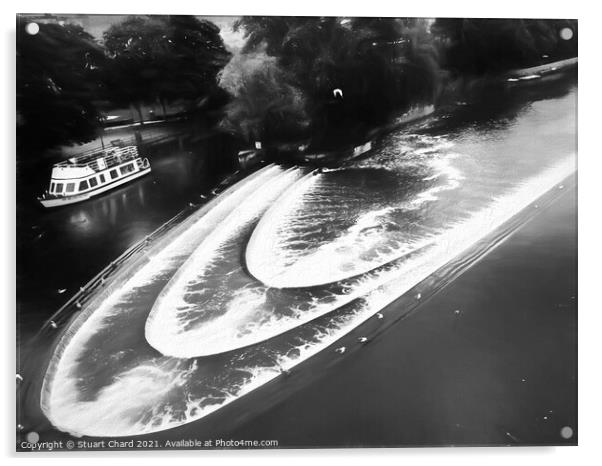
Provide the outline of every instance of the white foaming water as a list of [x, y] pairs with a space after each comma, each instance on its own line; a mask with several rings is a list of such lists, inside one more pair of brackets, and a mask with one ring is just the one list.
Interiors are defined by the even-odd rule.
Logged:
[[[232, 396], [223, 402], [222, 407], [270, 381], [281, 374], [283, 370], [289, 370], [323, 350], [373, 316], [412, 288], [500, 227], [534, 201], [556, 186], [575, 171], [574, 155], [547, 170], [542, 174], [523, 183], [511, 192], [496, 199], [486, 208], [474, 214], [467, 220], [458, 224], [439, 236], [434, 247], [404, 263], [398, 271], [397, 276], [364, 296], [362, 305], [357, 312], [341, 319], [322, 332], [318, 340], [297, 346], [298, 351], [295, 356], [279, 356], [276, 366], [252, 367], [245, 368], [253, 376]], [[216, 411], [213, 406], [211, 412]]]
[[[332, 312], [388, 282], [399, 273], [394, 269], [367, 274], [351, 282], [338, 293], [332, 292], [321, 298], [313, 298], [307, 309], [289, 308], [291, 312], [285, 315], [274, 312], [274, 308], [268, 305], [265, 286], [248, 286], [232, 292], [232, 296], [224, 300], [225, 312], [214, 318], [191, 327], [187, 318], [178, 319], [177, 306], [171, 304], [170, 300], [180, 300], [186, 286], [170, 289], [169, 294], [175, 293], [173, 297], [165, 296], [152, 312], [146, 324], [146, 336], [150, 344], [165, 355], [183, 358], [206, 356], [232, 351], [268, 340]], [[194, 306], [185, 303], [187, 313]], [[193, 279], [202, 283], [201, 276]], [[205, 310], [201, 307], [198, 311]]]
[[145, 432], [147, 428], [145, 419], [149, 417], [149, 411], [185, 383], [187, 371], [177, 370], [174, 361], [158, 360], [136, 366], [124, 371], [109, 384], [98, 392], [93, 400], [83, 402], [73, 398], [78, 391], [74, 381], [67, 379], [69, 383], [55, 383], [52, 392], [52, 397], [47, 414], [52, 423], [58, 428], [78, 436], [85, 435], [109, 435], [122, 436]]
[[[274, 178], [257, 190], [228, 215], [202, 242], [164, 288], [155, 303], [148, 317], [145, 328], [146, 340], [156, 349], [166, 355], [181, 357], [201, 356], [232, 350], [231, 343], [233, 335], [238, 335], [242, 326], [261, 321], [261, 310], [259, 304], [264, 300], [265, 288], [258, 289], [244, 289], [237, 291], [226, 312], [205, 322], [190, 327], [190, 319], [185, 318], [192, 313], [203, 311], [204, 302], [191, 302], [187, 299], [191, 287], [202, 286], [206, 275], [211, 273], [210, 269], [221, 261], [224, 246], [259, 217], [279, 195], [301, 177], [302, 173], [300, 169], [293, 169]], [[249, 330], [236, 347], [262, 341]]]
[[[355, 313], [336, 320], [316, 338], [297, 346], [298, 352], [278, 356], [274, 362], [239, 367], [250, 375], [245, 380], [224, 390], [225, 394], [207, 403], [207, 397], [200, 398], [192, 396], [186, 388], [195, 377], [195, 383], [202, 383], [202, 375], [197, 374], [196, 360], [175, 360], [168, 358], [157, 358], [124, 371], [90, 401], [80, 401], [77, 396], [78, 390], [74, 376], [65, 368], [61, 371], [60, 366], [77, 365], [77, 351], [66, 352], [57, 372], [45, 410], [53, 424], [76, 435], [133, 435], [169, 429], [201, 418], [250, 392], [276, 377], [284, 370], [291, 368], [321, 351], [369, 318], [393, 301], [498, 228], [547, 191], [560, 183], [574, 171], [574, 156], [569, 158], [520, 185], [510, 192], [495, 199], [485, 208], [473, 214], [466, 220], [437, 235], [433, 245], [411, 257], [397, 268], [394, 274], [387, 274], [387, 281], [372, 289], [363, 298], [363, 304]], [[85, 344], [103, 324], [103, 316], [98, 313], [92, 316], [74, 337], [70, 346], [80, 347]], [[186, 403], [186, 410], [175, 415], [164, 400], [168, 395]], [[141, 385], [146, 390], [140, 397]]]
[[423, 181], [429, 181], [444, 176], [447, 178], [445, 183], [431, 188], [421, 193], [413, 199], [408, 202], [403, 206], [407, 209], [412, 210], [420, 208], [424, 203], [436, 201], [438, 198], [437, 194], [441, 192], [455, 189], [460, 185], [460, 181], [465, 178], [458, 169], [453, 166], [450, 161], [460, 156], [457, 154], [449, 154], [444, 158], [438, 159], [431, 162], [431, 166], [435, 169], [435, 173], [423, 179]]
[[[266, 266], [266, 261], [271, 259], [273, 255], [278, 253], [283, 250], [278, 229], [273, 228], [271, 223], [264, 220], [276, 217], [280, 217], [302, 205], [303, 195], [313, 187], [323, 175], [314, 171], [295, 183], [277, 202], [269, 208], [255, 228], [247, 247], [245, 259], [250, 273], [255, 276], [264, 283], [268, 283], [261, 278], [254, 274], [254, 270], [262, 270]], [[279, 262], [286, 261], [286, 257], [280, 258]], [[262, 256], [262, 253], [267, 253], [267, 255]]]
[[[427, 147], [415, 150], [413, 154], [421, 159], [421, 163], [428, 166], [430, 175], [422, 180], [427, 181], [444, 178], [442, 182], [421, 192], [407, 201], [360, 214], [352, 226], [341, 232], [335, 240], [324, 243], [313, 249], [308, 246], [305, 250], [291, 249], [291, 238], [297, 224], [306, 216], [315, 213], [314, 206], [303, 206], [303, 195], [308, 196], [319, 178], [313, 177], [299, 183], [295, 189], [288, 193], [263, 216], [252, 235], [246, 250], [246, 259], [249, 272], [267, 286], [278, 288], [300, 288], [317, 286], [339, 281], [362, 274], [421, 249], [431, 241], [428, 237], [417, 242], [393, 235], [386, 235], [381, 231], [389, 225], [397, 226], [389, 214], [402, 210], [417, 210], [426, 203], [436, 201], [439, 193], [457, 188], [464, 176], [450, 162], [460, 154], [450, 153], [443, 156], [440, 151], [452, 147], [453, 143], [436, 138], [424, 138], [431, 144]], [[418, 163], [412, 160], [413, 167]]]
[[[170, 243], [163, 249], [158, 252], [154, 259], [157, 262], [171, 259], [175, 257], [190, 253], [190, 248], [195, 246], [211, 229], [217, 223], [241, 202], [267, 181], [283, 171], [279, 166], [269, 165], [233, 186], [222, 194], [215, 202], [208, 206], [210, 210], [201, 209], [185, 222], [188, 226], [182, 234], [178, 236], [176, 240]], [[146, 267], [150, 271], [160, 272], [161, 264], [157, 263], [150, 267]]]
[[[121, 284], [96, 308], [86, 308], [70, 325], [59, 341], [44, 378], [42, 390], [41, 405], [43, 411], [55, 427], [76, 435], [130, 435], [141, 431], [140, 426], [136, 427], [144, 411], [170, 393], [178, 384], [180, 373], [174, 374], [174, 362], [168, 358], [157, 358], [123, 371], [113, 382], [99, 392], [93, 400], [81, 401], [79, 395], [77, 370], [89, 342], [98, 332], [110, 326], [109, 319], [121, 311], [118, 306], [136, 299], [140, 287], [149, 286], [174, 272], [206, 234], [230, 212], [268, 180], [282, 173], [282, 168], [271, 165], [234, 185], [208, 206], [209, 210], [202, 209], [191, 217], [181, 227], [176, 227], [176, 232], [186, 228], [182, 233], [139, 268], [125, 283]], [[157, 383], [142, 384], [153, 379]], [[107, 432], [107, 426], [111, 426], [112, 433]]]

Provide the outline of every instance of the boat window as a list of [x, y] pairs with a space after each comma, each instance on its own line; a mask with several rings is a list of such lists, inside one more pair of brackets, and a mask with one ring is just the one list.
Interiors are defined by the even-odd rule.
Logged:
[[99, 176], [100, 180], [100, 183], [105, 183], [105, 179], [104, 174], [100, 174]]
[[111, 178], [114, 179], [118, 177], [118, 175], [117, 170], [114, 169], [110, 171]]
[[93, 177], [89, 179], [89, 184], [92, 188], [96, 186], [97, 186], [98, 182], [96, 178], [94, 177]]
[[55, 182], [51, 183], [50, 188], [50, 192], [54, 192], [55, 188], [55, 183], [53, 183]]
[[56, 193], [61, 193], [63, 190], [63, 184], [61, 183], [57, 183], [56, 186]]
[[88, 188], [88, 182], [85, 180], [84, 180], [80, 182], [79, 189], [80, 191], [87, 190]]
[[75, 189], [75, 183], [67, 183], [66, 186], [66, 192], [73, 192]]
[[121, 174], [124, 175], [125, 175], [134, 171], [135, 169], [133, 163], [131, 163], [120, 167]]

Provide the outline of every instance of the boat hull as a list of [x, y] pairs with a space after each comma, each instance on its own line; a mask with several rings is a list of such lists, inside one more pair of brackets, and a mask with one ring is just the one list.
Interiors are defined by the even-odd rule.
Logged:
[[126, 177], [116, 180], [112, 183], [103, 186], [96, 190], [90, 191], [85, 193], [68, 196], [45, 199], [43, 198], [38, 198], [39, 202], [46, 208], [51, 208], [69, 205], [72, 204], [82, 202], [98, 195], [116, 188], [133, 180], [141, 177], [151, 172], [151, 167], [149, 167], [133, 173]]

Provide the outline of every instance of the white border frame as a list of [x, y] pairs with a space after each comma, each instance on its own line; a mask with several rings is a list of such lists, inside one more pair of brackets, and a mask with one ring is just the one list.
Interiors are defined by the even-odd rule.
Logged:
[[[5, 455], [12, 462], [16, 456], [29, 461], [39, 458], [52, 464], [84, 460], [89, 464], [101, 464], [111, 457], [127, 457], [127, 461], [161, 464], [169, 457], [178, 457], [177, 461], [244, 462], [244, 466], [286, 461], [288, 466], [304, 465], [320, 457], [329, 462], [343, 460], [347, 466], [373, 461], [397, 464], [401, 461], [445, 463], [447, 465], [503, 465], [540, 461], [552, 466], [593, 462], [593, 458], [602, 456], [597, 448], [602, 431], [601, 422], [602, 373], [599, 361], [602, 324], [600, 300], [596, 292], [599, 287], [601, 213], [599, 188], [602, 171], [602, 153], [600, 149], [599, 124], [602, 108], [599, 90], [601, 83], [599, 15], [594, 2], [573, 2], [509, 0], [494, 2], [459, 0], [435, 0], [412, 2], [397, 0], [343, 1], [306, 0], [295, 2], [256, 0], [229, 0], [225, 2], [171, 2], [151, 3], [141, 0], [105, 0], [94, 4], [73, 0], [55, 0], [51, 2], [36, 0], [9, 0], [2, 3], [3, 43], [2, 91], [4, 106], [1, 139], [3, 143], [0, 191], [4, 227], [0, 231], [1, 239], [2, 275], [0, 295], [5, 303], [1, 309], [6, 349], [5, 379], [2, 384], [2, 399], [6, 404], [1, 436]], [[463, 17], [522, 17], [579, 18], [579, 24], [579, 157], [579, 319], [579, 447], [457, 448], [234, 451], [178, 451], [15, 454], [14, 449], [15, 441], [15, 405], [14, 398], [16, 277], [15, 270], [15, 96], [15, 14], [29, 12], [129, 14], [134, 13], [174, 13], [224, 16], [245, 14], [264, 15], [289, 15]]]

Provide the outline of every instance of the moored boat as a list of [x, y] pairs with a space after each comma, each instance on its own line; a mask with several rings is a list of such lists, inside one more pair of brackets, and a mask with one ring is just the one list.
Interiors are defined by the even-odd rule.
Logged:
[[151, 169], [148, 159], [140, 157], [136, 146], [127, 146], [101, 150], [71, 158], [54, 165], [52, 169], [50, 184], [47, 190], [38, 199], [43, 206], [48, 208], [72, 204], [83, 201], [110, 190], [150, 173]]

